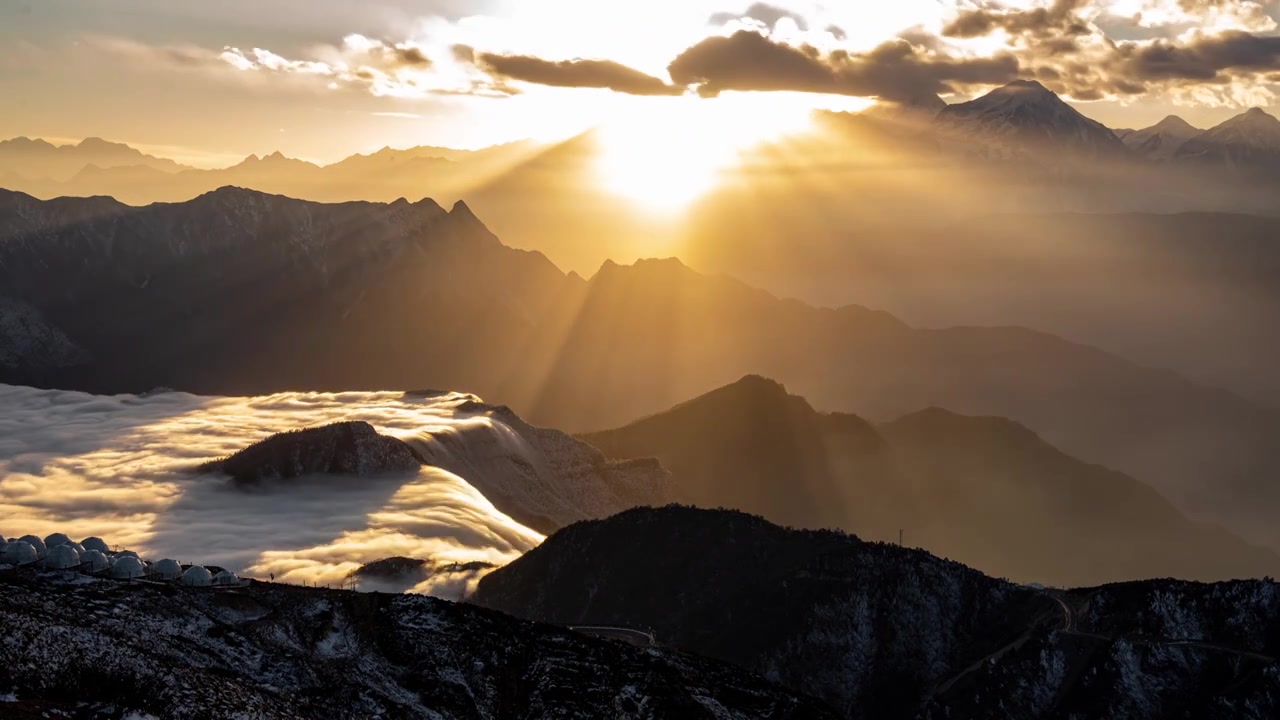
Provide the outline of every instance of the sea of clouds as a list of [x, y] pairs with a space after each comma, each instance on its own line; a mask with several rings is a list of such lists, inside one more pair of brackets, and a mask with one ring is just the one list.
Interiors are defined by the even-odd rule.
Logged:
[[[419, 472], [370, 478], [314, 476], [245, 491], [234, 487], [225, 476], [196, 473], [199, 463], [233, 453], [274, 433], [341, 421], [364, 420], [383, 433], [413, 442], [497, 422], [485, 415], [457, 410], [476, 397], [454, 393], [423, 397], [394, 392], [290, 393], [242, 398], [196, 396], [180, 392], [108, 396], [0, 385], [0, 537], [63, 532], [77, 540], [98, 535], [120, 549], [133, 549], [148, 558], [217, 565], [251, 576], [283, 582], [339, 585], [361, 564], [393, 556], [414, 557], [439, 564], [481, 562], [503, 565], [542, 541], [543, 536], [504, 515], [464, 478], [436, 467], [423, 467]], [[477, 580], [473, 573], [463, 581], [439, 575], [414, 587], [414, 591], [457, 597]]]

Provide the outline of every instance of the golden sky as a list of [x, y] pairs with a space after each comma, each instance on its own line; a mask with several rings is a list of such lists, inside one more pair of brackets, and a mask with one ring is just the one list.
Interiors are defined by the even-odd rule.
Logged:
[[[386, 146], [436, 145], [476, 147], [528, 137], [561, 138], [608, 120], [639, 123], [668, 114], [665, 108], [717, 107], [717, 123], [787, 125], [801, 108], [861, 108], [877, 97], [908, 98], [926, 92], [956, 102], [1017, 77], [1034, 77], [1072, 100], [1083, 112], [1113, 127], [1147, 126], [1173, 112], [1200, 126], [1211, 125], [1252, 105], [1270, 106], [1280, 63], [1274, 0], [889, 0], [737, 2], [730, 0], [383, 0], [221, 0], [215, 3], [160, 0], [0, 0], [0, 138], [22, 135], [71, 140], [98, 135], [195, 165], [222, 166], [246, 155], [274, 152], [324, 162]], [[717, 105], [704, 99], [720, 94], [761, 96], [768, 100]]]

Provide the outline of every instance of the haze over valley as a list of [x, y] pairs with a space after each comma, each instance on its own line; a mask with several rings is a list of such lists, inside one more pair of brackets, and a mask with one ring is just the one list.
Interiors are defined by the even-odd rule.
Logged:
[[14, 101], [0, 119], [0, 695], [0, 717], [130, 718], [1266, 718], [1280, 714], [1280, 372], [1280, 8], [1267, 1], [1059, 0], [600, 4], [576, 0], [383, 0], [174, 5], [153, 0], [0, 2], [0, 92]]

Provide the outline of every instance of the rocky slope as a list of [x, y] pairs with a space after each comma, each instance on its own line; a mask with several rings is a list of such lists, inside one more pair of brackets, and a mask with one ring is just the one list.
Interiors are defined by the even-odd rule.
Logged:
[[966, 417], [935, 408], [877, 426], [851, 414], [821, 413], [774, 381], [752, 376], [624, 427], [582, 436], [612, 458], [655, 457], [674, 474], [668, 500], [709, 508], [726, 507], [757, 514], [779, 524], [809, 528], [842, 528], [866, 538], [896, 541], [901, 529], [910, 544], [962, 562], [995, 576], [1069, 586], [1166, 575], [1212, 581], [1280, 572], [1280, 556], [1243, 542], [1221, 529], [1190, 521], [1150, 488], [1124, 474], [1078, 461], [1054, 448], [1025, 427], [1001, 418]]
[[22, 573], [0, 572], [0, 713], [9, 718], [70, 713], [83, 718], [116, 718], [134, 712], [162, 718], [508, 718], [531, 717], [584, 718], [833, 718], [829, 710], [734, 667], [671, 650], [634, 648], [549, 626], [524, 623], [490, 611], [424, 597], [357, 593], [260, 584], [229, 592], [108, 581], [63, 583]]
[[26, 304], [0, 298], [0, 382], [21, 379], [38, 381], [42, 378], [50, 378], [70, 369], [87, 365], [93, 360], [88, 353], [78, 346], [59, 329], [48, 322], [38, 310]]
[[827, 702], [846, 718], [973, 717], [977, 718], [1266, 717], [1280, 710], [1280, 677], [1274, 670], [1280, 642], [1274, 631], [1280, 616], [1276, 584], [1265, 580], [1216, 585], [1158, 582], [1056, 592], [1012, 585], [918, 551], [867, 543], [838, 533], [786, 530], [740, 513], [671, 507], [630, 511], [610, 519], [574, 525], [482, 581], [473, 601], [520, 616], [557, 622], [651, 627], [664, 643], [739, 664]]
[[203, 464], [199, 472], [228, 474], [239, 484], [250, 484], [321, 474], [360, 476], [396, 472], [412, 472], [420, 467], [421, 461], [410, 446], [398, 439], [381, 435], [369, 423], [356, 421], [336, 423], [317, 428], [303, 429], [271, 436], [240, 451], [227, 458]]

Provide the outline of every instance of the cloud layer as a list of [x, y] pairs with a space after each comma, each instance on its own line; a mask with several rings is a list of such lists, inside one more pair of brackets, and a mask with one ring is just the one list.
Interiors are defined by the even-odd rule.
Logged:
[[[400, 555], [448, 563], [506, 563], [541, 542], [542, 536], [502, 514], [466, 480], [436, 467], [415, 474], [374, 479], [309, 478], [284, 487], [269, 487], [248, 493], [230, 488], [225, 477], [196, 475], [191, 470], [202, 461], [223, 456], [276, 432], [344, 420], [365, 420], [384, 432], [410, 440], [493, 422], [486, 417], [456, 412], [457, 406], [475, 398], [463, 395], [409, 399], [398, 393], [285, 394], [251, 398], [206, 398], [181, 393], [104, 397], [0, 385], [0, 536], [63, 532], [77, 539], [97, 534], [114, 545], [138, 550], [145, 556], [221, 565], [261, 578], [274, 573], [278, 581], [340, 584], [350, 571], [369, 561]], [[419, 590], [458, 589], [456, 585], [437, 589], [428, 581]]]
[[783, 91], [914, 100], [924, 94], [969, 95], [1018, 78], [1035, 79], [1078, 100], [1123, 99], [1150, 93], [1201, 103], [1236, 104], [1270, 99], [1280, 72], [1275, 0], [975, 0], [939, 5], [932, 20], [901, 29], [872, 43], [850, 39], [853, 15], [781, 1], [723, 8], [704, 16], [703, 36], [682, 48], [639, 64], [599, 54], [600, 42], [585, 43], [598, 51], [574, 55], [572, 46], [548, 55], [544, 47], [514, 52], [511, 29], [485, 34], [497, 24], [474, 19], [462, 24], [434, 23], [408, 39], [392, 41], [349, 34], [339, 45], [316, 48], [306, 57], [288, 58], [266, 49], [228, 47], [215, 54], [186, 46], [157, 49], [157, 56], [175, 65], [204, 65], [211, 55], [226, 68], [246, 73], [316, 79], [330, 87], [357, 87], [377, 95], [413, 98], [436, 94], [514, 95], [535, 86], [600, 89], [631, 95], [717, 94], [726, 91]]

